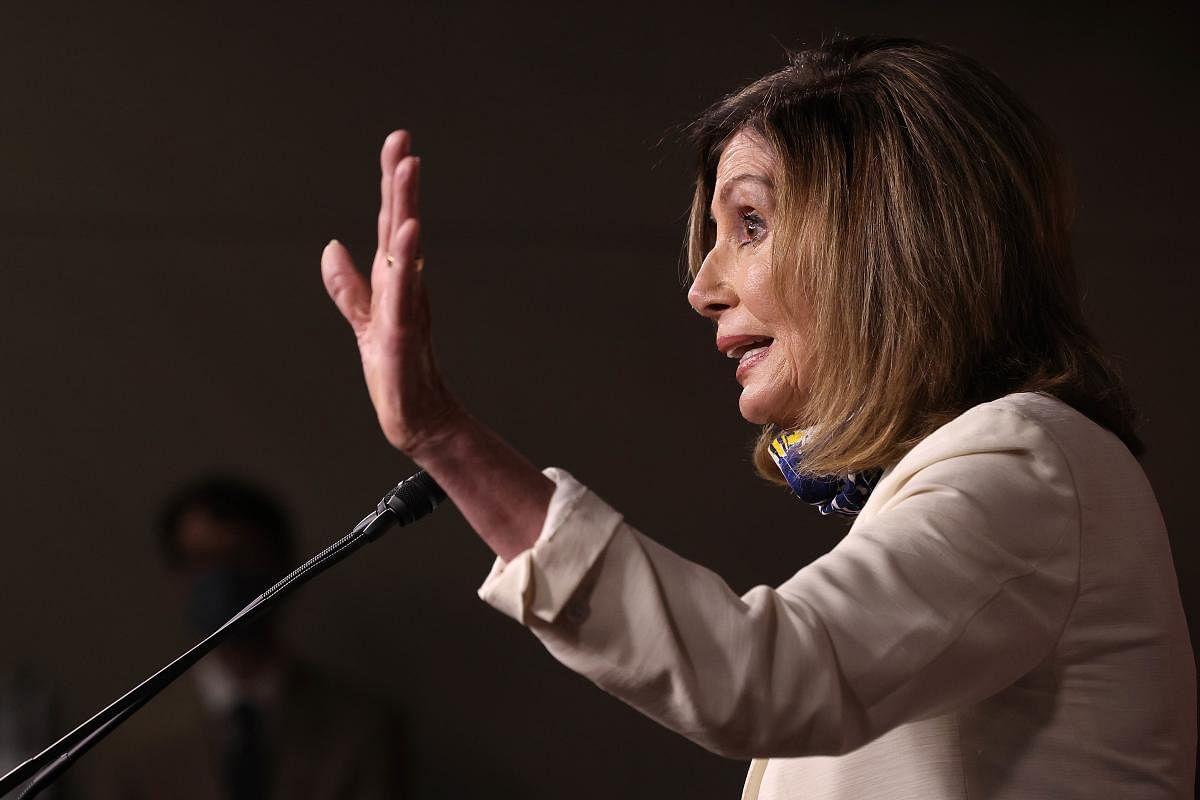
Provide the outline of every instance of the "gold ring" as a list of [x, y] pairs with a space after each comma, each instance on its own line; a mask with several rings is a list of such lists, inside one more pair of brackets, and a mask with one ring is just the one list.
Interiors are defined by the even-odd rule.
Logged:
[[386, 257], [386, 262], [388, 267], [392, 267], [395, 263], [395, 259], [392, 255], [388, 254]]

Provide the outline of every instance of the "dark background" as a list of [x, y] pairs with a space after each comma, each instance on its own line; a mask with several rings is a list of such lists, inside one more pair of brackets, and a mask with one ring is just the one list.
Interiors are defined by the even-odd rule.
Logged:
[[[365, 262], [373, 247], [378, 145], [392, 127], [410, 127], [423, 160], [427, 260], [441, 361], [460, 397], [538, 463], [565, 466], [617, 506], [641, 529], [695, 560], [717, 567], [737, 590], [780, 581], [834, 542], [845, 526], [819, 517], [752, 476], [748, 450], [755, 431], [738, 418], [732, 369], [686, 304], [679, 265], [690, 156], [673, 131], [721, 94], [782, 63], [782, 50], [842, 32], [907, 34], [960, 47], [1000, 73], [1058, 133], [1073, 164], [1079, 191], [1076, 243], [1089, 315], [1104, 344], [1118, 357], [1145, 417], [1146, 465], [1172, 533], [1180, 582], [1193, 624], [1200, 619], [1193, 473], [1198, 177], [1194, 6], [997, 4], [967, 10], [933, 3], [720, 3], [529, 6], [381, 3], [219, 5], [198, 3], [6, 4], [0, 23], [0, 466], [5, 532], [0, 567], [0, 670], [26, 663], [59, 686], [63, 727], [80, 719], [186, 645], [175, 594], [151, 549], [150, 519], [163, 493], [200, 470], [232, 468], [278, 489], [300, 519], [303, 550], [314, 551], [354, 523], [389, 485], [413, 469], [379, 435], [363, 388], [353, 338], [322, 291], [317, 257], [328, 238], [341, 237]], [[531, 635], [474, 597], [491, 558], [453, 509], [389, 537], [303, 591], [288, 615], [300, 651], [347, 678], [387, 696], [405, 713], [424, 796], [737, 797], [745, 765], [721, 759], [657, 727], [554, 662]], [[103, 769], [103, 745], [80, 771]]]

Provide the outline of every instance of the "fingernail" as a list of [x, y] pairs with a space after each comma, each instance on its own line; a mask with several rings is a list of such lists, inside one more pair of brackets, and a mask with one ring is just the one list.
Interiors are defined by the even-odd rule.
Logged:
[[338, 240], [335, 238], [336, 239], [332, 239], [327, 243], [326, 248], [327, 248], [334, 245], [340, 244]]

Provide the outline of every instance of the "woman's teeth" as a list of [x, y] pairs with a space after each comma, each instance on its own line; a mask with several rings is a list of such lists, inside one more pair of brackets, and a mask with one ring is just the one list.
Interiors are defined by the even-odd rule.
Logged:
[[756, 346], [741, 353], [739, 360], [739, 364], [767, 350], [771, 346], [767, 344]]
[[736, 359], [742, 361], [769, 348], [774, 341], [770, 339], [764, 339], [739, 347], [733, 348], [727, 352], [727, 356], [732, 359]]

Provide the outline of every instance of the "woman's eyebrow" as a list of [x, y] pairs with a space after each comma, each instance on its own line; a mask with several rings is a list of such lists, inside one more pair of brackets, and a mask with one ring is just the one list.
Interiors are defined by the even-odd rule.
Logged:
[[726, 182], [723, 186], [717, 199], [722, 202], [726, 200], [737, 184], [747, 182], [759, 184], [767, 190], [773, 192], [774, 186], [772, 181], [767, 177], [763, 175], [755, 173], [740, 173]]

